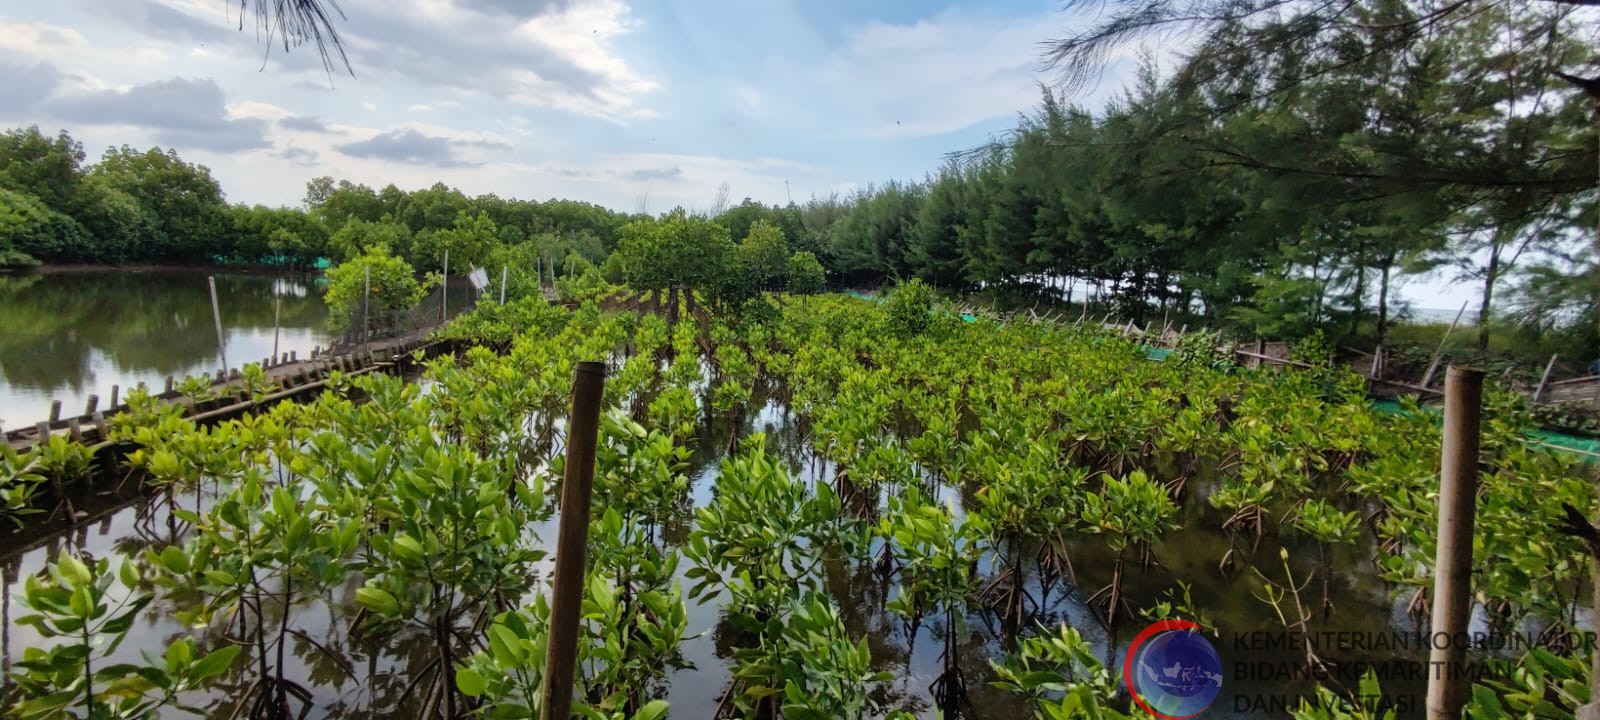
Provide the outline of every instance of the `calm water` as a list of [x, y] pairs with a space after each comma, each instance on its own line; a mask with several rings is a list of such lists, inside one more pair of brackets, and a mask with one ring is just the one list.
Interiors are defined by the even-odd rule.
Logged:
[[[1180, 514], [1183, 529], [1172, 532], [1154, 549], [1157, 563], [1143, 569], [1130, 557], [1124, 589], [1135, 607], [1150, 607], [1180, 580], [1190, 585], [1195, 603], [1221, 635], [1215, 643], [1224, 663], [1225, 686], [1207, 718], [1284, 717], [1282, 712], [1261, 713], [1235, 704], [1237, 696], [1296, 696], [1310, 691], [1310, 684], [1275, 678], [1234, 676], [1238, 662], [1290, 662], [1302, 659], [1295, 651], [1242, 649], [1233, 645], [1235, 633], [1282, 630], [1271, 608], [1256, 597], [1262, 586], [1247, 569], [1223, 575], [1217, 562], [1230, 549], [1229, 537], [1217, 529], [1222, 519], [1205, 501], [1207, 483], [1197, 481]], [[325, 598], [293, 610], [290, 624], [317, 642], [291, 641], [289, 677], [313, 691], [309, 718], [413, 717], [417, 698], [405, 692], [428, 659], [429, 638], [409, 631], [386, 637], [358, 637], [348, 632], [358, 578]], [[833, 597], [852, 636], [867, 638], [875, 669], [890, 671], [894, 679], [872, 688], [872, 696], [886, 706], [907, 709], [924, 718], [936, 717], [928, 687], [940, 670], [939, 651], [950, 628], [933, 618], [913, 630], [883, 608], [893, 585], [867, 564], [835, 563], [826, 566], [826, 591]], [[187, 534], [168, 525], [169, 504], [159, 501], [129, 506], [19, 553], [0, 553], [0, 665], [11, 666], [24, 649], [41, 641], [31, 628], [14, 623], [21, 611], [12, 597], [22, 577], [37, 572], [62, 549], [114, 558], [185, 541]], [[779, 404], [771, 402], [740, 418], [705, 416], [689, 473], [693, 507], [710, 503], [720, 464], [732, 437], [766, 432], [769, 450], [783, 459], [793, 473], [812, 482], [831, 482], [835, 469], [812, 453], [809, 430]], [[1027, 587], [1040, 606], [1033, 620], [1051, 627], [1066, 622], [1080, 629], [1101, 657], [1119, 666], [1121, 650], [1147, 622], [1131, 615], [1110, 629], [1086, 599], [1113, 577], [1115, 560], [1100, 537], [1081, 536], [1070, 547], [1076, 581], [1060, 581], [1045, 589], [1030, 570]], [[716, 602], [689, 602], [689, 634], [680, 651], [690, 667], [669, 672], [665, 696], [672, 704], [671, 718], [709, 719], [733, 671], [732, 649], [741, 636], [728, 625], [722, 595]], [[1312, 628], [1318, 631], [1410, 632], [1417, 628], [1403, 610], [1408, 596], [1395, 597], [1375, 573], [1368, 548], [1349, 547], [1334, 553], [1330, 614], [1314, 613]], [[959, 717], [996, 720], [1031, 716], [1030, 707], [993, 687], [989, 660], [1003, 654], [1008, 643], [990, 614], [974, 609], [966, 614], [957, 645], [973, 702]], [[116, 661], [136, 661], [141, 651], [157, 651], [186, 631], [172, 614], [181, 607], [168, 597], [149, 606], [117, 653]], [[1276, 580], [1283, 581], [1277, 548], [1287, 545], [1297, 580], [1314, 576], [1318, 551], [1314, 544], [1268, 532], [1254, 553], [1246, 543], [1235, 550]], [[250, 659], [243, 656], [213, 694], [185, 698], [214, 716], [226, 717], [254, 675]], [[1420, 708], [1421, 682], [1388, 682], [1385, 693], [1412, 698], [1412, 708]], [[1325, 659], [1385, 661], [1418, 654], [1371, 652], [1335, 653]], [[960, 488], [940, 485], [938, 498], [960, 508], [970, 500]], [[555, 523], [547, 520], [526, 529], [547, 543], [554, 543]], [[1320, 608], [1320, 584], [1311, 583], [1303, 597], [1313, 610]], [[686, 506], [679, 521], [667, 524], [687, 532], [693, 512]], [[190, 496], [175, 500], [185, 507], [208, 500]], [[163, 717], [188, 717], [175, 709]], [[548, 561], [535, 570], [548, 573]], [[282, 611], [268, 608], [269, 619]]]
[[[125, 391], [140, 382], [159, 389], [166, 378], [214, 372], [222, 367], [205, 273], [194, 271], [109, 271], [0, 277], [0, 426], [12, 430], [47, 418], [52, 400], [62, 400], [64, 416], [83, 412], [89, 395], [97, 394], [104, 409], [113, 384]], [[271, 355], [274, 343], [274, 295], [282, 299], [278, 345], [280, 354], [295, 350], [304, 358], [315, 346], [328, 344], [327, 315], [321, 278], [215, 275], [229, 366], [237, 367]]]

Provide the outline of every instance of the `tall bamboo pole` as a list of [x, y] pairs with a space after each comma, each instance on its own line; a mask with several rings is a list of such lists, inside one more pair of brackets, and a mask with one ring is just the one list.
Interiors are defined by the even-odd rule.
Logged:
[[585, 574], [586, 553], [591, 511], [592, 483], [606, 366], [604, 362], [579, 362], [576, 369], [571, 413], [567, 430], [566, 462], [563, 482], [547, 650], [541, 694], [541, 720], [567, 720], [572, 717], [572, 701]]
[[218, 345], [224, 372], [228, 369], [228, 364], [225, 351], [225, 337], [221, 320], [217, 293], [215, 285], [214, 276], [208, 276], [208, 284]]
[[1427, 720], [1460, 720], [1470, 681], [1464, 666], [1469, 643], [1465, 637], [1471, 610], [1471, 575], [1473, 560], [1473, 537], [1478, 476], [1479, 432], [1483, 370], [1451, 366], [1446, 377], [1436, 556], [1427, 698]]

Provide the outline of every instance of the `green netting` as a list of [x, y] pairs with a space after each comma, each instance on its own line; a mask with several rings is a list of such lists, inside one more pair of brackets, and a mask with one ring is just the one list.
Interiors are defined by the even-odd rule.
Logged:
[[[883, 302], [884, 298], [882, 296], [855, 291], [845, 291], [845, 295], [873, 302]], [[959, 316], [966, 322], [976, 322], [976, 317], [970, 314], [963, 313]]]
[[[1536, 442], [1552, 449], [1569, 451], [1582, 454], [1586, 462], [1600, 462], [1600, 439], [1570, 435], [1546, 429], [1533, 429], [1524, 432], [1531, 441]], [[1405, 412], [1396, 401], [1388, 400], [1373, 400], [1370, 405], [1374, 411], [1385, 414], [1401, 414]], [[1424, 407], [1424, 411], [1436, 416], [1442, 415], [1438, 408]]]

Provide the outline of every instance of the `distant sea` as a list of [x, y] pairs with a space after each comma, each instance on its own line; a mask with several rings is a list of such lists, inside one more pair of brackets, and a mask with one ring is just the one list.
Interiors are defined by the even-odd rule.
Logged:
[[[1414, 307], [1409, 310], [1408, 315], [1413, 321], [1427, 323], [1440, 323], [1447, 324], [1454, 320], [1461, 308], [1436, 308]], [[1476, 323], [1477, 312], [1475, 307], [1469, 307], [1466, 312], [1461, 315], [1461, 323], [1465, 325]]]

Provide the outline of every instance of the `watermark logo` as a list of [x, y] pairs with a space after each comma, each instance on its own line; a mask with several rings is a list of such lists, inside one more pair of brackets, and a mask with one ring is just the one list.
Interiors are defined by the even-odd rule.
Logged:
[[1196, 715], [1207, 708], [1220, 693], [1223, 678], [1221, 658], [1209, 641], [1199, 632], [1201, 625], [1185, 620], [1164, 620], [1152, 624], [1140, 632], [1129, 645], [1123, 665], [1125, 683], [1134, 701], [1144, 710], [1165, 720], [1178, 720]]

